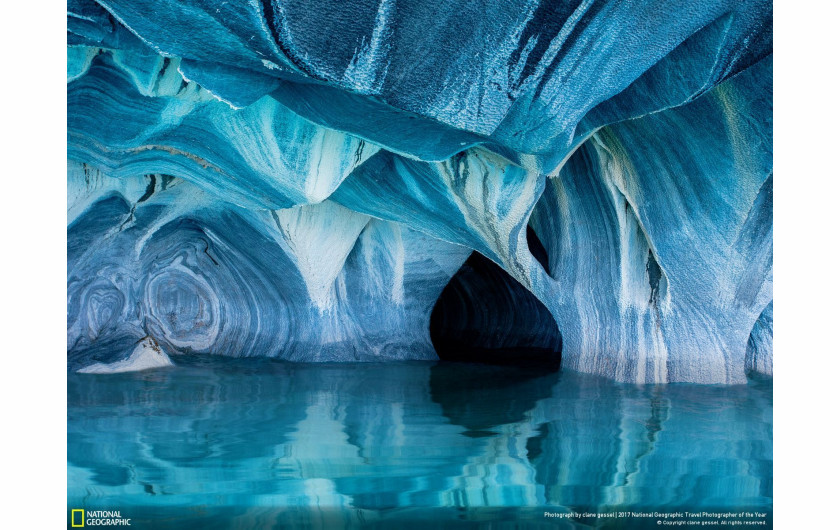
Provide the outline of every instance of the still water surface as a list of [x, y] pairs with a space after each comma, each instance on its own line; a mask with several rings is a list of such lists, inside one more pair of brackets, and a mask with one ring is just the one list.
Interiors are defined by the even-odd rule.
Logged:
[[[758, 510], [772, 514], [772, 383], [758, 380], [742, 386], [626, 385], [591, 376], [543, 369], [438, 363], [342, 364], [294, 364], [264, 360], [212, 359], [181, 360], [176, 367], [130, 374], [68, 376], [68, 510], [119, 510], [134, 528], [314, 528], [371, 527], [614, 528], [634, 526], [614, 519], [547, 519], [543, 512], [609, 512], [625, 510]], [[635, 527], [655, 527], [654, 520], [638, 520]]]

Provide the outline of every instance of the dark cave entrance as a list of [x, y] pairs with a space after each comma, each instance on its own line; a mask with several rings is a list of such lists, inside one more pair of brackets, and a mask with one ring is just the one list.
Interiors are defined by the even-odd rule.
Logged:
[[[562, 348], [562, 337], [550, 312], [535, 296], [496, 264], [477, 252], [473, 252], [444, 289], [432, 311], [430, 325], [431, 340], [440, 360], [509, 365], [522, 365], [541, 364], [559, 367]], [[548, 268], [548, 255], [529, 226], [528, 241], [530, 250], [544, 268]]]

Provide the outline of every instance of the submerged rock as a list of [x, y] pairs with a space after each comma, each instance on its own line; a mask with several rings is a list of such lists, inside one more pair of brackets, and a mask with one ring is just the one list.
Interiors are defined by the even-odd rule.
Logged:
[[139, 342], [127, 359], [106, 364], [101, 363], [97, 363], [78, 370], [77, 373], [96, 374], [108, 374], [139, 371], [170, 366], [175, 365], [169, 357], [161, 348], [157, 342], [151, 337], [146, 337]]

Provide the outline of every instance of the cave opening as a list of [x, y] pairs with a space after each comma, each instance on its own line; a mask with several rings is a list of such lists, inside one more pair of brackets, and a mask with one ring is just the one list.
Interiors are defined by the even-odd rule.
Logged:
[[[499, 266], [478, 252], [473, 252], [449, 282], [436, 302], [430, 318], [430, 332], [432, 343], [440, 359], [444, 361], [474, 362], [498, 365], [517, 365], [521, 366], [540, 365], [559, 368], [562, 350], [562, 336], [550, 311], [529, 291]], [[539, 241], [529, 232], [529, 241], [535, 248]], [[546, 257], [535, 256], [545, 268]]]

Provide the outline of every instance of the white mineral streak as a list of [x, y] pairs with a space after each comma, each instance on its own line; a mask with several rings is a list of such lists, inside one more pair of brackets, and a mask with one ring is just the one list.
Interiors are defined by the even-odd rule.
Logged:
[[277, 227], [293, 255], [299, 271], [307, 287], [310, 298], [319, 311], [325, 312], [336, 308], [335, 282], [358, 238], [370, 218], [329, 201], [316, 205], [307, 205], [273, 212]]
[[370, 39], [364, 37], [361, 44], [343, 74], [342, 85], [357, 92], [369, 94], [375, 94], [382, 89], [388, 69], [388, 56], [390, 49], [391, 32], [389, 27], [396, 0], [382, 0], [379, 5], [374, 27]]
[[108, 374], [139, 371], [165, 367], [174, 365], [167, 354], [162, 350], [155, 340], [150, 337], [146, 337], [137, 345], [127, 359], [107, 364], [97, 363], [81, 369], [77, 373], [98, 374]]

